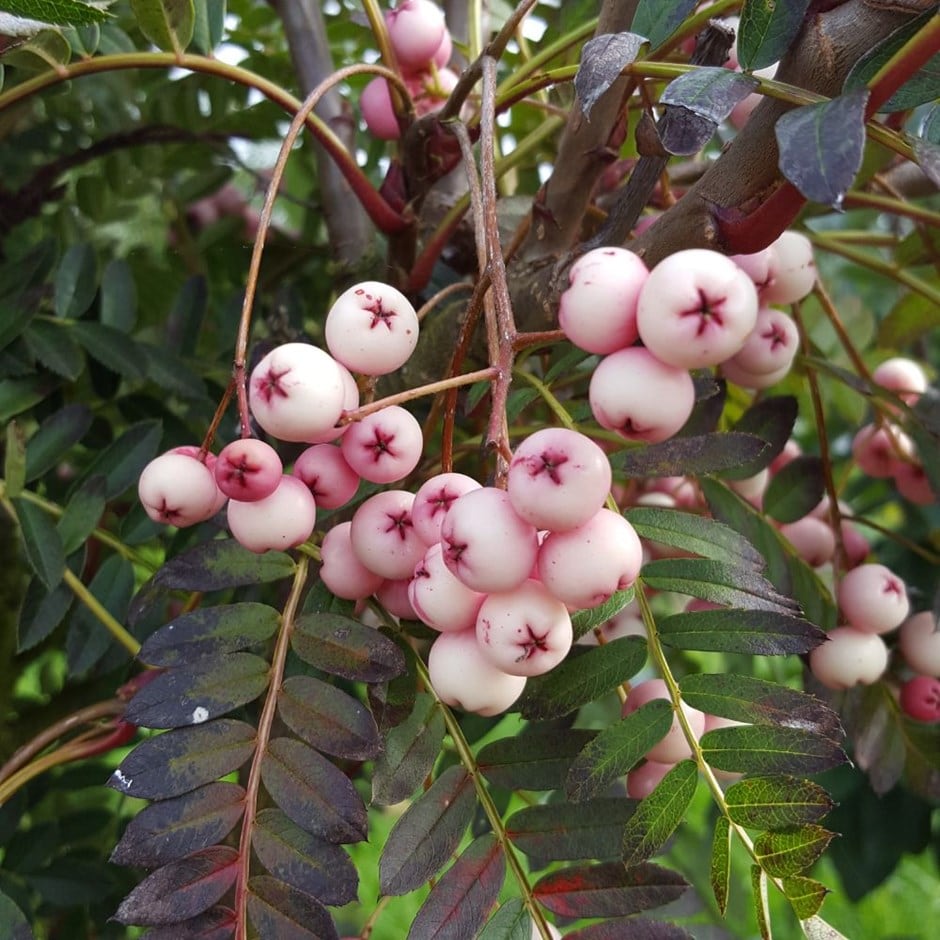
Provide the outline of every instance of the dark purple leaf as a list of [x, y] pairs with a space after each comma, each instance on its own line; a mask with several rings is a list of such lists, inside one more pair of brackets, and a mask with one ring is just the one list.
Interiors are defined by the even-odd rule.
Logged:
[[576, 757], [594, 738], [598, 732], [588, 730], [532, 726], [520, 735], [499, 739], [483, 747], [478, 754], [478, 764], [481, 771], [492, 785], [510, 790], [549, 790], [561, 788]]
[[248, 723], [227, 719], [219, 719], [197, 727], [176, 729], [143, 741], [126, 757], [108, 780], [108, 786], [129, 796], [148, 799], [165, 799], [186, 793], [238, 769], [252, 756], [256, 742], [256, 730]]
[[270, 937], [279, 940], [339, 940], [339, 935], [329, 913], [317, 899], [289, 885], [267, 876], [258, 876], [249, 880], [248, 907], [249, 918], [258, 932], [258, 936], [264, 938]]
[[726, 479], [744, 479], [754, 475], [769, 465], [782, 451], [792, 434], [798, 413], [798, 401], [793, 395], [765, 397], [747, 409], [734, 426], [734, 431], [755, 435], [770, 445], [758, 460], [724, 471], [722, 477]]
[[583, 928], [566, 934], [566, 940], [694, 940], [693, 935], [678, 925], [646, 918], [631, 917], [627, 919], [612, 919]]
[[[852, 743], [852, 756], [858, 767], [867, 774], [871, 789], [880, 796], [886, 795], [897, 785], [906, 769], [911, 777], [917, 760], [914, 754], [909, 755], [910, 746], [896, 701], [884, 682], [869, 686], [859, 686], [846, 693], [840, 706], [845, 719], [847, 736]], [[940, 765], [937, 752], [939, 747], [933, 746], [933, 760], [928, 759], [927, 764]]]
[[437, 882], [416, 915], [408, 935], [408, 940], [463, 940], [474, 935], [483, 925], [496, 901], [505, 876], [505, 859], [500, 845], [491, 833], [475, 840]]
[[383, 894], [401, 895], [416, 889], [436, 875], [455, 851], [473, 815], [476, 804], [476, 794], [473, 782], [462, 766], [454, 765], [443, 772], [426, 791], [413, 802], [394, 825], [383, 847], [379, 865], [380, 890]]
[[694, 9], [699, 0], [641, 0], [636, 9], [631, 29], [648, 37], [653, 48], [657, 47], [673, 34]]
[[779, 168], [783, 175], [809, 200], [840, 209], [844, 197], [861, 166], [865, 140], [865, 108], [868, 97], [868, 90], [858, 90], [828, 101], [799, 107], [787, 112], [778, 119], [775, 129], [779, 150]]
[[784, 655], [805, 653], [824, 642], [827, 635], [816, 626], [801, 618], [777, 612], [733, 609], [717, 609], [676, 614], [659, 621], [658, 628], [662, 642], [675, 648], [711, 651], [746, 653], [757, 655]]
[[580, 65], [574, 81], [575, 89], [581, 104], [581, 110], [585, 118], [589, 118], [593, 106], [619, 77], [625, 67], [634, 61], [640, 48], [646, 40], [641, 36], [628, 32], [597, 36], [587, 41], [582, 48]]
[[682, 895], [689, 884], [677, 873], [648, 862], [628, 869], [621, 862], [606, 862], [598, 864], [568, 867], [546, 875], [535, 884], [533, 893], [540, 903], [555, 914], [570, 918], [591, 917], [619, 917], [651, 909], [669, 903]]
[[236, 784], [227, 782], [216, 782], [176, 798], [156, 801], [144, 809], [130, 821], [111, 856], [112, 863], [128, 866], [154, 867], [220, 842], [230, 833], [243, 815], [245, 790]]
[[41, 423], [38, 429], [29, 440], [26, 447], [26, 482], [31, 482], [54, 468], [71, 448], [83, 438], [92, 425], [93, 415], [87, 405], [75, 403], [66, 405], [55, 411]]
[[365, 839], [367, 834], [366, 810], [362, 800], [349, 778], [319, 753], [301, 742], [288, 738], [276, 738], [270, 742], [262, 760], [261, 771], [263, 782], [271, 797], [291, 820], [309, 833], [335, 843], [357, 842]]
[[156, 926], [181, 923], [199, 915], [216, 903], [229, 889], [237, 876], [240, 856], [235, 849], [225, 846], [214, 846], [168, 864], [149, 875], [123, 901], [114, 916], [119, 923], [149, 926]]
[[769, 516], [778, 522], [785, 523], [793, 522], [805, 516], [819, 504], [825, 492], [825, 479], [823, 463], [819, 457], [811, 455], [801, 455], [789, 462], [775, 474], [771, 478], [762, 498], [762, 510]]
[[262, 864], [272, 875], [325, 904], [341, 905], [356, 899], [357, 891], [357, 873], [348, 856], [341, 847], [310, 834], [297, 826], [280, 810], [270, 807], [258, 813], [252, 833], [252, 846]]
[[715, 768], [726, 771], [762, 774], [811, 774], [834, 768], [846, 762], [846, 755], [837, 743], [813, 732], [795, 728], [757, 724], [717, 729], [706, 733], [700, 741], [707, 762]]
[[315, 678], [303, 676], [294, 676], [284, 680], [278, 698], [278, 711], [285, 724], [301, 738], [316, 749], [335, 756], [355, 760], [372, 759], [381, 752], [383, 743], [371, 713], [362, 703], [345, 692]]
[[755, 90], [760, 82], [752, 76], [721, 67], [699, 67], [677, 77], [664, 89], [660, 99], [660, 104], [681, 107], [715, 125], [726, 119], [737, 104]]
[[211, 591], [246, 585], [259, 584], [291, 577], [296, 566], [290, 556], [282, 552], [272, 551], [259, 555], [243, 547], [233, 539], [222, 539], [201, 543], [176, 556], [161, 568], [154, 578], [154, 584], [161, 587], [190, 591]]
[[228, 940], [233, 936], [236, 924], [236, 915], [232, 909], [224, 907], [215, 907], [186, 922], [148, 930], [143, 936], [142, 940]]
[[353, 680], [376, 682], [391, 680], [406, 670], [404, 654], [393, 641], [376, 630], [348, 617], [332, 614], [318, 613], [298, 617], [292, 637], [292, 646], [295, 653], [306, 662], [325, 672]]
[[277, 631], [280, 621], [280, 613], [274, 608], [261, 603], [245, 602], [237, 604], [225, 604], [199, 609], [182, 614], [150, 635], [144, 643], [139, 654], [140, 661], [157, 666], [173, 666], [185, 664], [196, 658], [211, 654], [229, 653], [249, 649], [269, 639]]
[[767, 442], [753, 434], [731, 431], [684, 437], [676, 437], [663, 442], [629, 450], [625, 454], [621, 467], [627, 477], [634, 478], [685, 475], [697, 476], [722, 472], [745, 463], [749, 464], [761, 459], [769, 449]]
[[778, 61], [790, 46], [803, 24], [803, 20], [810, 0], [789, 0], [781, 3], [774, 0], [747, 0], [742, 9], [736, 47], [738, 60], [741, 67], [748, 70], [765, 68]]
[[269, 682], [270, 666], [265, 659], [248, 653], [238, 652], [199, 659], [185, 666], [178, 666], [168, 669], [141, 688], [127, 706], [125, 716], [131, 722], [143, 727], [162, 729], [197, 725], [226, 713], [255, 699], [263, 693]]

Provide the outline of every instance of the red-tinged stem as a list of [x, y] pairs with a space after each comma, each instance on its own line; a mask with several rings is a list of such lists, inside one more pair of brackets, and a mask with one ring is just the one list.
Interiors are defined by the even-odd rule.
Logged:
[[869, 82], [870, 93], [865, 112], [866, 119], [870, 118], [901, 86], [913, 76], [935, 55], [940, 51], [940, 14], [933, 16], [925, 26], [920, 29], [887, 61]]
[[427, 315], [444, 300], [456, 293], [463, 291], [470, 291], [474, 288], [470, 282], [464, 281], [460, 281], [449, 284], [430, 297], [417, 311], [418, 322], [422, 322]]
[[770, 195], [760, 201], [756, 209], [746, 213], [736, 208], [730, 209], [715, 206], [714, 217], [720, 246], [728, 254], [757, 252], [770, 245], [795, 219], [806, 203], [806, 199], [790, 182], [783, 180]]
[[[89, 75], [132, 69], [160, 69], [179, 68], [212, 75], [254, 89], [289, 113], [296, 113], [301, 106], [300, 101], [276, 84], [250, 71], [210, 58], [193, 54], [153, 53], [149, 52], [99, 56], [75, 62], [43, 73], [37, 77], [21, 83], [0, 95], [0, 112], [45, 89], [68, 80]], [[332, 158], [372, 221], [383, 233], [392, 234], [405, 228], [409, 223], [384, 200], [340, 140], [327, 125], [316, 116], [309, 113], [306, 120], [307, 127]], [[374, 65], [371, 71], [379, 71]]]
[[552, 330], [548, 331], [530, 332], [517, 333], [514, 340], [513, 345], [514, 350], [518, 351], [535, 346], [552, 344], [565, 340], [565, 333], [561, 330]]

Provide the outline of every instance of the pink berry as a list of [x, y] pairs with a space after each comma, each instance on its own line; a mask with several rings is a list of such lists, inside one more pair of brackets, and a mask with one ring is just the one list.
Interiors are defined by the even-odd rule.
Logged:
[[546, 428], [530, 435], [516, 449], [509, 469], [507, 489], [512, 506], [519, 516], [538, 528], [559, 531], [574, 528], [586, 522], [602, 507], [610, 489], [612, 478], [610, 464], [605, 453], [594, 441], [576, 431], [560, 428]]
[[353, 550], [350, 537], [351, 522], [343, 522], [330, 529], [324, 537], [321, 546], [321, 561], [320, 578], [331, 593], [340, 598], [350, 600], [358, 600], [368, 597], [377, 591], [385, 579], [362, 564]]
[[910, 606], [905, 586], [902, 580], [883, 564], [861, 564], [844, 575], [838, 585], [837, 596], [839, 605], [848, 623], [857, 629], [879, 634], [890, 632], [899, 626], [907, 617]]
[[412, 514], [413, 525], [426, 544], [431, 545], [440, 541], [443, 522], [452, 505], [459, 497], [472, 490], [481, 489], [481, 484], [472, 478], [463, 474], [450, 472], [436, 475], [428, 479], [417, 491]]
[[480, 607], [486, 598], [485, 594], [471, 590], [452, 574], [444, 562], [442, 545], [437, 543], [430, 546], [421, 561], [416, 565], [408, 589], [409, 600], [419, 619], [428, 626], [441, 632], [463, 631], [474, 627]]
[[834, 690], [844, 690], [859, 684], [869, 685], [877, 681], [887, 668], [888, 652], [884, 642], [878, 634], [860, 630], [850, 626], [840, 626], [829, 631], [827, 640], [809, 653], [809, 664], [812, 674], [822, 685]]
[[687, 370], [668, 365], [657, 358], [648, 349], [630, 346], [604, 358], [595, 369], [589, 384], [589, 400], [592, 413], [602, 427], [615, 431], [626, 439], [654, 443], [668, 439], [680, 430], [690, 416], [695, 403], [694, 383]]
[[937, 497], [931, 484], [925, 468], [919, 461], [898, 461], [895, 466], [893, 478], [898, 491], [903, 498], [917, 505], [928, 506], [937, 502]]
[[730, 259], [742, 270], [747, 274], [757, 288], [759, 297], [765, 285], [769, 283], [772, 275], [773, 253], [769, 247], [755, 253], [731, 255]]
[[420, 459], [423, 448], [423, 437], [420, 425], [411, 413], [399, 406], [389, 406], [367, 416], [353, 425], [343, 437], [341, 443], [342, 454], [349, 466], [365, 480], [383, 484], [401, 481], [414, 470]]
[[931, 676], [916, 676], [903, 684], [900, 691], [900, 702], [902, 710], [910, 717], [917, 721], [933, 723], [940, 722], [940, 680]]
[[369, 132], [375, 137], [381, 140], [397, 140], [402, 134], [394, 109], [387, 79], [378, 75], [365, 86], [359, 97], [359, 104], [363, 119]]
[[[674, 714], [672, 724], [664, 737], [647, 751], [647, 759], [662, 763], [672, 764], [692, 756], [692, 750], [686, 738], [678, 719]], [[629, 715], [648, 702], [659, 699], [669, 700], [668, 688], [662, 679], [649, 679], [633, 687], [624, 703], [622, 711], [624, 716]], [[705, 720], [704, 713], [681, 701], [681, 707], [695, 738], [699, 739], [704, 732]]]
[[325, 326], [326, 344], [334, 358], [352, 371], [374, 376], [387, 374], [400, 368], [410, 357], [418, 341], [419, 325], [415, 309], [401, 292], [381, 282], [367, 281], [353, 286], [337, 298], [327, 315]]
[[785, 312], [769, 307], [762, 307], [758, 312], [756, 324], [743, 346], [730, 360], [742, 370], [751, 374], [764, 374], [778, 372], [783, 369], [789, 370], [799, 349], [799, 331], [794, 321]]
[[655, 266], [641, 289], [637, 307], [637, 329], [646, 348], [661, 361], [670, 365], [687, 369], [715, 365], [733, 356], [741, 349], [756, 323], [758, 307], [757, 292], [751, 279], [728, 257], [706, 249], [686, 249], [669, 256]]
[[261, 440], [247, 438], [234, 441], [224, 447], [218, 456], [215, 466], [215, 478], [220, 490], [232, 499], [249, 502], [264, 498], [274, 492], [281, 480], [283, 469], [281, 460], [274, 448]]
[[300, 479], [307, 485], [314, 497], [318, 507], [324, 509], [334, 509], [343, 506], [353, 498], [359, 486], [360, 477], [347, 463], [340, 448], [333, 444], [315, 444], [302, 452], [294, 463], [292, 474]]
[[872, 373], [873, 382], [893, 392], [909, 405], [915, 404], [921, 395], [927, 390], [928, 384], [926, 375], [918, 363], [905, 357], [896, 357], [883, 361]]
[[265, 431], [283, 441], [306, 442], [316, 435], [329, 430], [335, 425], [343, 410], [345, 395], [343, 378], [334, 359], [321, 349], [306, 343], [288, 343], [275, 348], [262, 359], [252, 372], [249, 384], [249, 402], [253, 416]]
[[283, 475], [276, 489], [265, 498], [251, 502], [243, 502], [230, 499], [227, 508], [227, 519], [230, 530], [239, 543], [253, 552], [260, 553], [270, 550], [283, 550], [299, 545], [311, 537], [316, 519], [316, 504], [309, 490], [301, 480], [289, 475]]
[[370, 497], [359, 506], [353, 516], [350, 536], [353, 549], [359, 561], [370, 570], [388, 579], [403, 579], [411, 576], [415, 566], [425, 553], [426, 547], [414, 529], [411, 520], [411, 510], [414, 500], [414, 494], [403, 490], [387, 490]]
[[722, 376], [727, 381], [742, 388], [760, 390], [772, 387], [787, 377], [791, 370], [793, 364], [788, 364], [772, 372], [758, 373], [743, 369], [733, 357], [721, 363], [720, 367]]
[[935, 615], [930, 611], [923, 611], [910, 616], [901, 626], [899, 632], [899, 647], [906, 662], [915, 672], [934, 677], [940, 677], [940, 632]]
[[417, 621], [419, 618], [409, 598], [409, 590], [410, 578], [403, 579], [385, 579], [375, 592], [376, 599], [388, 613], [400, 620]]
[[886, 424], [879, 426], [869, 424], [862, 427], [853, 438], [852, 453], [859, 468], [869, 476], [876, 478], [888, 478], [894, 476], [900, 462], [913, 459], [916, 453], [916, 448], [911, 438], [896, 426]]
[[767, 303], [778, 304], [791, 304], [804, 299], [812, 290], [816, 281], [816, 268], [814, 260], [812, 244], [806, 236], [794, 231], [784, 231], [771, 246], [774, 256], [771, 272], [771, 279], [762, 292], [762, 300]]
[[569, 614], [563, 603], [556, 598], [538, 581], [528, 580], [511, 591], [490, 593], [481, 605], [476, 621], [476, 637], [484, 656], [497, 668], [512, 675], [525, 676], [543, 675], [557, 665], [567, 656], [573, 641], [573, 630]]
[[[359, 388], [353, 375], [342, 363], [336, 362], [335, 364], [341, 375], [344, 389], [343, 406], [342, 413], [355, 411], [359, 406], [360, 396]], [[350, 424], [344, 424], [333, 426], [319, 433], [309, 435], [305, 442], [312, 444], [330, 443], [336, 441], [348, 431], [351, 426]]]
[[184, 453], [167, 452], [159, 456], [146, 465], [138, 481], [138, 496], [147, 514], [154, 521], [179, 527], [187, 527], [211, 518], [217, 510], [219, 492], [214, 475], [205, 464], [195, 457]]
[[806, 516], [794, 522], [782, 525], [780, 529], [781, 535], [790, 542], [797, 555], [812, 567], [817, 568], [832, 560], [836, 545], [834, 533], [828, 523], [812, 516]]
[[426, 67], [434, 58], [444, 41], [446, 26], [443, 11], [429, 0], [403, 0], [396, 7], [386, 13], [386, 22], [390, 41], [400, 64], [407, 69], [418, 69]]
[[581, 256], [569, 271], [569, 287], [561, 294], [558, 315], [560, 327], [573, 344], [588, 352], [605, 355], [631, 345], [637, 340], [636, 310], [639, 293], [650, 272], [636, 253], [618, 247], [606, 247], [592, 250]]

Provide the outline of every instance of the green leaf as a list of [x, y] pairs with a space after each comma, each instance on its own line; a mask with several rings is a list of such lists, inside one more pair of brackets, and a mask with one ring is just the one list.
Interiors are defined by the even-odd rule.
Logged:
[[147, 343], [136, 343], [136, 348], [142, 355], [146, 377], [166, 392], [187, 399], [203, 399], [207, 393], [205, 383], [185, 364], [173, 353], [162, 347]]
[[445, 770], [407, 809], [394, 825], [383, 847], [379, 864], [379, 883], [382, 894], [401, 895], [413, 891], [438, 874], [457, 847], [472, 818], [476, 804], [476, 792], [471, 779], [462, 766], [454, 765]]
[[563, 662], [545, 675], [529, 680], [520, 704], [523, 717], [529, 719], [552, 719], [566, 715], [612, 691], [635, 675], [643, 666], [647, 657], [647, 643], [640, 637], [624, 637], [584, 652], [575, 651]]
[[405, 658], [396, 644], [386, 636], [352, 618], [328, 613], [305, 614], [297, 619], [291, 640], [293, 651], [304, 661], [322, 671], [348, 679], [369, 682], [386, 681], [404, 673], [406, 669]]
[[176, 729], [145, 740], [125, 758], [107, 781], [107, 785], [128, 796], [147, 799], [165, 799], [191, 791], [238, 769], [252, 756], [256, 743], [256, 729], [247, 723], [229, 719], [219, 719], [196, 727]]
[[8, 932], [9, 940], [33, 940], [33, 933], [23, 912], [7, 895], [0, 891], [0, 921]]
[[63, 513], [56, 525], [66, 557], [78, 551], [98, 526], [106, 507], [104, 478], [96, 476], [89, 478], [70, 496]]
[[696, 6], [698, 0], [640, 0], [635, 12], [631, 29], [650, 38], [651, 46], [655, 49], [674, 33]]
[[125, 260], [116, 258], [109, 261], [104, 270], [101, 281], [99, 303], [99, 319], [101, 324], [125, 334], [129, 333], [136, 325], [138, 300], [136, 286], [131, 268]]
[[308, 744], [325, 753], [350, 760], [364, 760], [374, 758], [381, 752], [383, 744], [371, 712], [360, 702], [347, 693], [315, 678], [306, 676], [291, 676], [283, 682], [278, 699], [278, 713], [286, 725]]
[[772, 477], [763, 495], [762, 502], [763, 511], [772, 518], [781, 523], [793, 522], [809, 514], [821, 501], [825, 492], [825, 479], [823, 463], [819, 457], [808, 455], [802, 455], [789, 462]]
[[29, 440], [26, 450], [26, 481], [30, 482], [37, 479], [56, 467], [72, 447], [81, 440], [91, 427], [93, 420], [93, 413], [85, 404], [72, 403], [60, 408], [44, 420], [36, 432]]
[[182, 53], [192, 39], [195, 23], [195, 12], [193, 0], [130, 0], [131, 8], [141, 30], [148, 40], [162, 50]]
[[316, 836], [300, 828], [277, 808], [265, 808], [258, 813], [252, 833], [252, 848], [265, 868], [274, 876], [302, 892], [313, 895], [323, 904], [342, 905], [356, 899], [357, 873], [348, 856], [341, 847]]
[[102, 475], [106, 481], [106, 495], [109, 500], [121, 495], [131, 486], [135, 486], [146, 464], [156, 455], [161, 436], [161, 423], [157, 420], [144, 420], [131, 426], [119, 437], [104, 449], [85, 469], [79, 478], [78, 486], [91, 476]]
[[196, 0], [195, 9], [194, 36], [194, 43], [203, 54], [211, 54], [214, 49], [221, 41], [225, 26], [226, 0]]
[[660, 104], [679, 106], [716, 125], [728, 117], [736, 105], [756, 89], [759, 84], [758, 79], [733, 70], [714, 66], [700, 66], [673, 79], [663, 91], [660, 97]]
[[698, 770], [694, 761], [684, 759], [672, 767], [652, 792], [640, 801], [625, 828], [623, 839], [623, 863], [629, 868], [645, 861], [659, 850], [676, 829], [686, 812], [694, 794], [698, 780]]
[[75, 320], [87, 311], [94, 299], [97, 288], [97, 261], [93, 247], [88, 243], [79, 243], [69, 248], [57, 269], [54, 280], [54, 307], [57, 318]]
[[747, 0], [742, 9], [736, 47], [739, 64], [745, 70], [760, 69], [770, 66], [779, 60], [787, 50], [801, 28], [810, 0], [791, 0], [781, 3], [770, 0]]
[[829, 101], [798, 107], [783, 114], [776, 122], [775, 130], [779, 151], [779, 167], [782, 174], [809, 200], [839, 209], [861, 166], [865, 140], [865, 108], [868, 97], [867, 89], [845, 94]]
[[574, 638], [579, 638], [611, 619], [632, 601], [635, 593], [631, 587], [624, 590], [615, 592], [605, 601], [596, 607], [579, 610], [572, 614], [571, 618]]
[[800, 729], [767, 725], [746, 725], [738, 727], [722, 728], [705, 733], [700, 741], [705, 760], [712, 766], [724, 771], [765, 774], [812, 774], [838, 766], [846, 762], [846, 756], [839, 745], [826, 737]]
[[478, 767], [492, 785], [509, 790], [549, 790], [561, 788], [575, 758], [597, 734], [593, 731], [552, 727], [528, 726], [524, 732], [516, 736], [499, 739], [484, 746], [477, 756]]
[[759, 552], [735, 529], [706, 516], [681, 510], [644, 506], [635, 506], [626, 511], [623, 515], [634, 527], [641, 538], [661, 543], [700, 556], [756, 569], [763, 568], [763, 560]]
[[80, 346], [75, 342], [70, 333], [70, 324], [62, 321], [36, 317], [31, 321], [24, 334], [23, 339], [32, 357], [44, 367], [64, 378], [74, 381], [81, 375], [85, 362]]
[[366, 809], [351, 780], [332, 763], [312, 748], [292, 738], [280, 737], [270, 741], [262, 759], [261, 776], [268, 793], [287, 817], [310, 834], [333, 843], [357, 842], [367, 838]]
[[387, 733], [385, 752], [376, 759], [372, 785], [372, 801], [380, 805], [391, 805], [410, 797], [423, 779], [427, 776], [439, 753], [445, 730], [443, 714], [432, 695], [422, 692], [416, 698], [410, 717]]
[[[258, 937], [283, 937], [292, 940], [337, 940], [338, 936], [333, 920], [324, 905], [307, 891], [303, 891], [269, 876], [256, 876], [249, 879], [247, 906], [249, 918], [256, 929]], [[355, 873], [353, 872], [353, 895], [355, 895]], [[318, 877], [322, 880], [322, 871], [317, 871]]]
[[26, 411], [45, 399], [54, 386], [47, 377], [35, 375], [24, 378], [14, 378], [0, 380], [0, 423], [4, 423], [10, 419]]
[[677, 873], [650, 863], [626, 867], [618, 861], [596, 864], [563, 868], [542, 877], [534, 886], [533, 893], [541, 904], [556, 915], [573, 918], [588, 917], [613, 917], [624, 916], [664, 905], [682, 896], [689, 884]]
[[520, 898], [511, 898], [500, 906], [477, 936], [477, 940], [532, 940], [532, 922], [523, 902]]
[[62, 26], [78, 26], [101, 22], [109, 18], [110, 14], [106, 10], [91, 6], [83, 0], [4, 0], [3, 11], [16, 16], [38, 20], [45, 23]]
[[710, 881], [713, 893], [720, 913], [724, 917], [726, 913], [730, 891], [731, 861], [731, 845], [732, 831], [727, 817], [721, 815], [716, 819], [712, 848], [710, 867]]
[[817, 822], [830, 812], [834, 805], [826, 790], [814, 782], [786, 775], [748, 777], [730, 786], [725, 794], [729, 815], [732, 821], [745, 827], [766, 830], [775, 830]]
[[166, 670], [142, 687], [128, 704], [125, 713], [127, 720], [142, 727], [162, 729], [199, 724], [227, 713], [258, 698], [267, 688], [271, 668], [266, 659], [244, 652], [234, 652], [199, 659]]
[[767, 880], [766, 874], [759, 865], [751, 865], [751, 874], [752, 888], [758, 927], [762, 940], [772, 940], [771, 921], [768, 899]]
[[20, 608], [17, 629], [17, 651], [22, 652], [33, 648], [47, 638], [63, 621], [72, 603], [73, 597], [72, 591], [62, 582], [52, 592], [48, 592], [37, 577], [30, 581]]
[[663, 643], [676, 648], [712, 651], [747, 653], [758, 655], [784, 655], [804, 653], [823, 643], [827, 635], [816, 626], [801, 618], [776, 612], [733, 609], [719, 609], [675, 614], [659, 622], [658, 630]]
[[517, 811], [506, 822], [506, 831], [515, 846], [532, 858], [536, 868], [557, 860], [596, 859], [619, 859], [622, 850], [623, 828], [635, 811], [636, 801], [620, 797], [602, 797], [575, 803], [536, 804]]
[[744, 479], [753, 476], [769, 465], [782, 451], [793, 432], [798, 412], [798, 401], [793, 395], [764, 397], [745, 412], [734, 426], [734, 431], [755, 435], [769, 444], [769, 448], [761, 454], [758, 460], [745, 463], [739, 467], [727, 470], [721, 475], [727, 479]]
[[211, 655], [215, 656], [253, 648], [265, 642], [275, 634], [280, 624], [280, 613], [271, 606], [255, 602], [243, 602], [202, 608], [182, 614], [150, 635], [143, 644], [139, 656], [141, 661], [154, 666], [175, 666], [184, 665], [200, 657]]
[[72, 333], [90, 356], [111, 371], [131, 380], [139, 380], [145, 376], [147, 361], [142, 351], [128, 335], [117, 329], [99, 323], [80, 321], [72, 325]]
[[22, 430], [14, 420], [7, 425], [5, 436], [4, 473], [5, 495], [12, 499], [19, 496], [23, 489], [26, 479], [26, 449], [24, 437]]
[[769, 449], [767, 442], [753, 434], [731, 431], [674, 438], [644, 447], [631, 449], [626, 452], [621, 467], [627, 478], [638, 478], [686, 475], [697, 476], [718, 473], [761, 460]]
[[49, 592], [54, 590], [61, 580], [65, 569], [65, 556], [60, 536], [50, 516], [43, 509], [21, 497], [12, 500], [15, 506], [26, 556], [31, 568]]
[[805, 920], [817, 914], [826, 896], [830, 892], [824, 885], [813, 879], [797, 875], [781, 878], [783, 890], [797, 917], [801, 920]]
[[766, 873], [774, 877], [794, 875], [810, 867], [823, 853], [835, 834], [821, 827], [813, 825], [805, 825], [784, 830], [761, 833], [755, 840], [754, 848], [761, 866]]
[[583, 800], [603, 793], [611, 783], [624, 776], [647, 752], [650, 748], [665, 736], [672, 724], [673, 710], [670, 701], [655, 700], [645, 704], [638, 709], [602, 731], [582, 750], [570, 768], [565, 785], [567, 795], [573, 800]]
[[161, 568], [154, 578], [154, 583], [161, 587], [191, 591], [205, 591], [220, 590], [238, 586], [260, 584], [287, 578], [293, 575], [295, 564], [288, 554], [272, 551], [259, 555], [243, 547], [233, 539], [222, 539], [199, 544], [175, 557]]

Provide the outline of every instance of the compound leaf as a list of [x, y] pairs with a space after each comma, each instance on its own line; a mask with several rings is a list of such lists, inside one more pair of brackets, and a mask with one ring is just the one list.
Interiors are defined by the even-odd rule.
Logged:
[[261, 937], [276, 937], [280, 940], [339, 940], [338, 932], [327, 910], [319, 900], [307, 893], [269, 876], [256, 876], [249, 880], [247, 905], [249, 917]]
[[814, 782], [787, 775], [747, 777], [730, 786], [725, 795], [731, 821], [746, 827], [767, 830], [777, 830], [816, 822], [829, 813], [834, 805], [826, 790]]
[[517, 737], [507, 737], [492, 742], [481, 749], [477, 759], [480, 770], [494, 786], [510, 790], [549, 790], [561, 788], [575, 758], [596, 737], [596, 732], [587, 730], [549, 727], [531, 727]]
[[157, 572], [153, 580], [154, 584], [161, 587], [191, 591], [211, 591], [246, 585], [256, 585], [293, 576], [295, 564], [287, 553], [270, 551], [260, 555], [246, 549], [233, 539], [222, 539], [198, 544], [177, 555]]
[[670, 616], [659, 622], [658, 627], [663, 643], [683, 649], [748, 653], [758, 655], [783, 655], [805, 653], [817, 646], [825, 640], [826, 634], [816, 626], [801, 618], [779, 612], [732, 609], [685, 612]]
[[694, 794], [698, 779], [697, 767], [692, 760], [683, 760], [672, 767], [649, 795], [640, 801], [625, 828], [623, 838], [623, 863], [629, 868], [645, 861], [661, 847], [676, 829], [686, 812]]
[[816, 825], [805, 825], [787, 829], [761, 833], [755, 840], [754, 849], [763, 870], [768, 874], [775, 877], [795, 875], [811, 866], [822, 854], [835, 834]]
[[301, 615], [297, 620], [292, 637], [292, 648], [301, 659], [320, 670], [349, 679], [370, 682], [387, 681], [407, 671], [404, 655], [394, 641], [375, 630], [349, 617], [326, 613]]
[[805, 730], [767, 725], [746, 725], [739, 727], [722, 728], [705, 733], [700, 742], [706, 762], [718, 769], [733, 772], [773, 774], [811, 774], [830, 769], [846, 762], [846, 757], [841, 747], [830, 739]]

